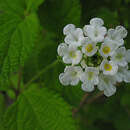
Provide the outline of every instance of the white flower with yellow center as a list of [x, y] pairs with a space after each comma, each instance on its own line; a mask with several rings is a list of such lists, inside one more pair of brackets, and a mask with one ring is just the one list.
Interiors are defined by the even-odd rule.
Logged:
[[115, 51], [117, 48], [117, 47], [114, 43], [109, 41], [109, 40], [106, 39], [104, 42], [104, 44], [103, 42], [99, 51], [102, 57], [105, 57], [112, 56]]
[[85, 35], [92, 39], [93, 41], [97, 43], [98, 42], [102, 42], [104, 39], [105, 34], [107, 33], [107, 30], [104, 26], [103, 28], [104, 22], [101, 18], [94, 18], [90, 20], [90, 25], [85, 25], [83, 29]]
[[64, 69], [64, 73], [62, 73], [59, 75], [59, 79], [62, 84], [66, 86], [67, 85], [77, 85], [79, 83], [81, 76], [81, 75], [83, 72], [81, 67], [79, 66], [66, 66], [65, 71]]
[[74, 45], [78, 47], [79, 46], [81, 46], [82, 42], [82, 41], [84, 38], [83, 32], [82, 29], [78, 28], [73, 29], [71, 28], [69, 32], [67, 29], [66, 34], [67, 34], [64, 40], [65, 40], [65, 43]]
[[93, 91], [94, 89], [94, 85], [97, 85], [99, 82], [98, 78], [99, 70], [97, 68], [93, 67], [86, 67], [85, 72], [83, 73], [81, 77], [81, 81], [83, 82], [82, 87], [83, 90], [89, 92]]
[[99, 84], [97, 86], [100, 91], [104, 91], [104, 95], [108, 97], [113, 95], [113, 93], [114, 95], [116, 91], [116, 87], [114, 86], [116, 83], [116, 79], [112, 77], [114, 76], [111, 76], [103, 75], [102, 72], [99, 76]]
[[114, 29], [109, 29], [107, 35], [107, 37], [105, 39], [109, 40], [110, 42], [114, 42], [118, 47], [124, 44], [124, 42], [123, 37], [124, 39], [127, 35], [127, 30], [122, 26], [118, 26]]
[[82, 54], [80, 50], [77, 50], [77, 47], [73, 45], [69, 45], [69, 47], [67, 44], [63, 43], [59, 45], [57, 50], [60, 57], [61, 55], [63, 58], [63, 62], [67, 64], [73, 64], [71, 65], [79, 64], [79, 62], [80, 62], [82, 58]]
[[86, 39], [85, 37], [82, 43], [82, 52], [88, 56], [93, 56], [97, 51], [96, 43], [92, 42], [87, 36]]
[[[111, 60], [120, 66], [122, 66], [122, 67], [127, 65], [126, 52], [126, 48], [125, 47], [121, 47], [119, 48], [118, 48], [112, 56]], [[129, 54], [129, 56], [130, 56], [130, 55]]]
[[100, 70], [102, 70], [104, 75], [113, 75], [117, 73], [118, 69], [118, 65], [113, 62], [114, 61], [109, 61], [105, 59], [104, 59], [100, 65]]

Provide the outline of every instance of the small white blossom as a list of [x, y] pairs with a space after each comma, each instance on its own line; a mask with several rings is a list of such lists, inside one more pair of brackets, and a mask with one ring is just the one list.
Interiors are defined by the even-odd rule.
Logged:
[[122, 66], [122, 67], [127, 65], [126, 52], [126, 48], [125, 47], [121, 47], [117, 49], [112, 56], [111, 60], [120, 66]]
[[117, 73], [118, 69], [118, 65], [113, 62], [114, 61], [109, 61], [105, 59], [104, 59], [101, 64], [100, 67], [100, 68], [103, 72], [104, 75], [113, 75]]
[[115, 51], [117, 48], [117, 47], [113, 42], [106, 39], [104, 42], [104, 44], [103, 42], [99, 51], [102, 57], [105, 57], [112, 56]]
[[124, 39], [127, 35], [127, 30], [122, 26], [118, 26], [114, 29], [110, 29], [108, 30], [107, 37], [104, 39], [110, 40], [110, 43], [112, 41], [113, 42], [118, 46], [120, 46], [124, 44], [124, 42], [123, 37]]
[[69, 47], [67, 44], [63, 43], [59, 45], [58, 48], [58, 54], [63, 57], [63, 62], [67, 64], [72, 64], [70, 63], [74, 64], [72, 65], [79, 64], [79, 62], [80, 62], [82, 58], [82, 54], [80, 50], [77, 50], [77, 47], [73, 45], [69, 45]]
[[85, 25], [83, 29], [85, 35], [89, 37], [95, 42], [102, 42], [104, 39], [104, 37], [107, 31], [108, 30], [104, 27], [103, 26], [104, 23], [102, 19], [98, 18], [94, 18], [90, 20], [90, 25]]
[[79, 46], [81, 46], [82, 42], [82, 41], [84, 38], [84, 37], [82, 29], [78, 28], [76, 28], [76, 29], [72, 31], [71, 29], [70, 33], [67, 33], [67, 34], [64, 40], [65, 40], [65, 43], [74, 45], [78, 47]]
[[81, 77], [81, 81], [83, 82], [82, 87], [83, 90], [89, 92], [93, 91], [94, 89], [94, 85], [97, 85], [99, 82], [98, 78], [99, 70], [97, 68], [93, 67], [86, 67], [85, 72], [83, 73]]
[[115, 80], [112, 76], [108, 76], [101, 74], [99, 76], [99, 82], [98, 86], [97, 86], [100, 91], [104, 91], [104, 95], [108, 97], [113, 95], [113, 93], [114, 95], [116, 91], [116, 87], [113, 85], [116, 84], [116, 78]]
[[82, 52], [88, 56], [93, 56], [97, 51], [96, 43], [95, 43], [87, 37], [85, 38], [84, 39], [82, 43]]
[[81, 76], [81, 75], [83, 72], [81, 67], [79, 66], [66, 66], [65, 71], [64, 69], [64, 73], [62, 73], [59, 75], [59, 79], [62, 84], [66, 86], [67, 85], [77, 85], [79, 83]]
[[114, 75], [114, 79], [115, 77], [117, 82], [122, 82], [123, 81], [127, 83], [129, 83], [130, 81], [130, 70], [128, 70], [128, 66], [124, 66], [126, 67], [120, 67], [118, 68], [118, 72]]

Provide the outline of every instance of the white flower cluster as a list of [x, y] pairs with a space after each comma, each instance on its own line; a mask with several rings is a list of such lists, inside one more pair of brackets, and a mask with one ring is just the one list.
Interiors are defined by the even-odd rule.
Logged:
[[85, 25], [83, 29], [79, 28], [76, 28], [74, 24], [69, 24], [64, 27], [63, 32], [65, 36], [64, 43], [59, 44], [57, 51], [58, 51], [58, 55], [61, 56], [64, 63], [67, 64], [63, 73], [60, 74], [59, 77], [60, 82], [64, 85], [77, 85], [81, 80], [82, 84], [82, 89], [87, 92], [90, 92], [94, 90], [94, 89], [96, 85], [99, 90], [104, 91], [104, 95], [108, 97], [112, 95], [116, 92], [116, 83], [124, 81], [128, 83], [129, 81], [130, 83], [130, 70], [128, 70], [128, 62], [130, 62], [130, 49], [128, 50], [123, 46], [124, 44], [124, 40], [123, 40], [127, 35], [127, 30], [122, 26], [118, 26], [114, 29], [110, 29], [107, 31], [106, 27], [102, 26], [104, 25], [104, 21], [100, 18], [94, 18], [90, 20], [90, 24], [89, 25]]

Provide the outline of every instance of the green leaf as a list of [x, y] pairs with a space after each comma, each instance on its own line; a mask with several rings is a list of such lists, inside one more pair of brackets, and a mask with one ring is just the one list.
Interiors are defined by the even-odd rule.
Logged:
[[32, 11], [36, 11], [40, 5], [45, 1], [43, 0], [25, 0], [25, 1], [27, 5], [27, 12]]
[[[36, 41], [39, 30], [40, 30], [38, 17], [37, 16], [35, 12], [27, 12], [26, 10], [26, 6], [29, 6], [21, 0], [16, 0], [12, 2], [11, 0], [1, 0], [0, 10], [3, 12], [0, 15], [0, 40], [0, 84], [3, 84], [0, 86], [5, 86], [3, 85], [7, 82], [10, 75], [12, 73], [17, 71], [19, 67], [24, 65], [24, 63], [32, 51], [32, 47], [33, 48]], [[37, 7], [41, 2], [36, 4], [38, 4]]]
[[32, 88], [22, 93], [24, 94], [21, 94], [17, 102], [10, 107], [4, 117], [3, 123], [2, 124], [4, 128], [3, 130], [62, 130], [67, 130], [68, 128], [71, 130], [76, 130], [76, 127], [74, 122], [71, 116], [70, 108], [64, 101], [64, 100], [52, 92], [50, 92], [46, 89], [44, 88], [40, 89]]

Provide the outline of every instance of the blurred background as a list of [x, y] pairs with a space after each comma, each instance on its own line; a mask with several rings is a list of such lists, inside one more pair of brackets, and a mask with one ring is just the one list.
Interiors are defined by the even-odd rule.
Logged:
[[[89, 24], [90, 19], [94, 17], [99, 17], [103, 19], [106, 27], [109, 28], [114, 28], [118, 25], [122, 25], [126, 27], [129, 33], [130, 31], [130, 0], [46, 0], [40, 7], [38, 11], [39, 16], [41, 25], [41, 32], [38, 39], [34, 52], [28, 59], [24, 69], [24, 81], [25, 83], [31, 79], [35, 75], [43, 68], [47, 66], [53, 62], [57, 59], [57, 50], [58, 44], [62, 43], [64, 38], [62, 30], [65, 25], [70, 23], [74, 24], [78, 27], [82, 28], [85, 24]], [[130, 84], [120, 83], [117, 87], [117, 91], [115, 95], [111, 97], [107, 98], [104, 96], [100, 96], [96, 98], [92, 101], [88, 103], [86, 102], [82, 108], [76, 114], [73, 118], [76, 120], [79, 130], [130, 130]], [[46, 72], [42, 77], [36, 81], [40, 84], [43, 84], [49, 88], [59, 94], [72, 106], [72, 110], [78, 107], [82, 98], [85, 93], [81, 90], [80, 85], [76, 86], [62, 86], [59, 82], [58, 76], [64, 70], [64, 66], [61, 62]], [[127, 49], [130, 49], [130, 32], [125, 41], [125, 45]], [[98, 93], [98, 89], [95, 92], [90, 94], [89, 97], [92, 98]]]

